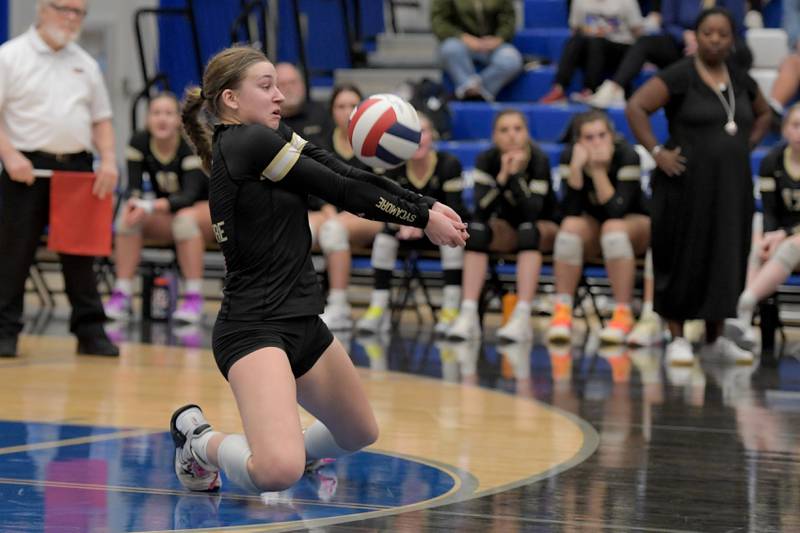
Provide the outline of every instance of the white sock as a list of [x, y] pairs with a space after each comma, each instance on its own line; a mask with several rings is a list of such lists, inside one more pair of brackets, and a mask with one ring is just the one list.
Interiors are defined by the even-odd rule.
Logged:
[[127, 279], [117, 278], [114, 288], [115, 291], [119, 291], [127, 296], [131, 296], [133, 289], [133, 279]]
[[202, 294], [202, 287], [203, 279], [186, 279], [184, 285], [184, 289], [185, 293], [190, 294]]
[[377, 289], [372, 292], [370, 303], [370, 307], [377, 307], [385, 309], [389, 306], [390, 291], [385, 289]]
[[641, 313], [641, 317], [647, 317], [651, 316], [655, 314], [652, 301], [644, 301], [642, 305]]
[[569, 294], [564, 293], [560, 293], [555, 295], [555, 301], [559, 303], [564, 304], [572, 308], [573, 306], [573, 296]]
[[749, 289], [745, 289], [740, 296], [737, 306], [737, 312], [738, 318], [748, 324], [752, 323], [752, 317], [757, 301], [755, 296]]
[[515, 314], [519, 313], [520, 314], [524, 314], [530, 317], [532, 305], [531, 301], [527, 301], [517, 300], [513, 313]]
[[352, 453], [339, 447], [330, 431], [321, 421], [316, 421], [304, 431], [304, 441], [307, 461], [328, 458], [336, 458], [347, 454]]
[[443, 289], [442, 300], [442, 308], [445, 309], [449, 308], [454, 309], [458, 309], [461, 296], [461, 285], [445, 285]]
[[221, 434], [220, 432], [211, 431], [197, 438], [192, 440], [191, 447], [195, 455], [200, 461], [202, 466], [206, 468], [209, 466], [213, 467], [214, 465], [209, 461], [207, 453], [207, 447], [210, 440], [213, 436]]
[[327, 302], [329, 305], [339, 307], [348, 307], [348, 297], [346, 289], [330, 289], [329, 292]]
[[461, 301], [460, 312], [463, 313], [477, 313], [478, 308], [478, 304], [476, 300], [470, 300], [466, 299]]

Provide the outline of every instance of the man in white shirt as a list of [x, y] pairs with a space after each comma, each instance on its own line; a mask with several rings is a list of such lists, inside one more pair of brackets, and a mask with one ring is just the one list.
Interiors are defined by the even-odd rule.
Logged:
[[[92, 192], [100, 198], [113, 193], [118, 179], [109, 97], [97, 62], [75, 43], [86, 15], [88, 0], [38, 0], [36, 24], [24, 34], [0, 46], [0, 157], [4, 166], [0, 179], [0, 336], [0, 356], [12, 357], [17, 355], [17, 337], [22, 327], [24, 285], [49, 214], [49, 180], [34, 178], [33, 169], [93, 171], [93, 147], [99, 152], [100, 162]], [[94, 257], [60, 254], [66, 292], [72, 307], [70, 330], [78, 337], [78, 353], [115, 356], [120, 352], [108, 338], [103, 328], [105, 317], [93, 269]]]

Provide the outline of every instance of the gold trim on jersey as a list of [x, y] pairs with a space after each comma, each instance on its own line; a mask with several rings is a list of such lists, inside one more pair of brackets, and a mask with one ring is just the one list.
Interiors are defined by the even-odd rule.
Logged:
[[486, 194], [479, 202], [480, 207], [484, 209], [488, 207], [497, 197], [499, 195], [499, 191], [497, 189], [493, 189]]
[[776, 180], [772, 177], [767, 177], [759, 176], [758, 180], [759, 188], [760, 192], [772, 192], [776, 191]]
[[445, 192], [459, 192], [464, 190], [465, 184], [464, 179], [460, 176], [457, 178], [455, 178], [445, 181], [442, 186], [442, 190]]
[[333, 130], [332, 139], [332, 145], [335, 152], [345, 160], [351, 160], [354, 156], [354, 152], [353, 148], [349, 143], [342, 140], [347, 135], [341, 136], [341, 129], [337, 127]]
[[294, 132], [290, 142], [285, 144], [284, 146], [272, 160], [262, 173], [262, 177], [275, 182], [281, 181], [293, 167], [299, 159], [303, 148], [308, 142]]
[[641, 167], [637, 165], [628, 165], [620, 168], [617, 174], [617, 181], [640, 181], [641, 177]]
[[176, 143], [173, 149], [169, 152], [162, 152], [156, 147], [155, 139], [151, 137], [149, 143], [149, 147], [154, 157], [164, 166], [168, 165], [173, 162], [177, 154], [180, 144], [180, 140]]
[[548, 193], [550, 185], [549, 180], [540, 180], [534, 179], [530, 181], [529, 186], [530, 191], [536, 194], [542, 195], [546, 195]]
[[199, 156], [195, 155], [184, 157], [181, 163], [181, 168], [184, 172], [202, 168], [202, 160]]
[[486, 172], [476, 168], [473, 172], [473, 183], [478, 184], [489, 186], [496, 186], [496, 182], [494, 178]]
[[144, 160], [144, 154], [140, 151], [132, 146], [128, 145], [125, 151], [125, 156], [128, 161], [136, 162], [140, 162]]
[[783, 161], [785, 170], [787, 175], [794, 181], [800, 181], [800, 167], [792, 161], [791, 156], [791, 151], [790, 146], [787, 145], [783, 152]]
[[428, 154], [426, 160], [426, 170], [424, 175], [417, 175], [412, 168], [412, 161], [408, 161], [406, 164], [406, 176], [409, 181], [416, 189], [421, 190], [427, 185], [434, 174], [438, 161], [438, 154], [432, 150]]

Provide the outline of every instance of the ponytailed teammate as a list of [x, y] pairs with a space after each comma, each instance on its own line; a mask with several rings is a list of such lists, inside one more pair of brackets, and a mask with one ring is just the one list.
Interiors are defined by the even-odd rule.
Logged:
[[[347, 353], [318, 316], [324, 304], [310, 256], [311, 239], [307, 216], [309, 193], [340, 207], [382, 221], [421, 227], [435, 244], [465, 245], [466, 227], [452, 210], [434, 200], [404, 190], [391, 181], [345, 165], [280, 124], [281, 92], [277, 89], [275, 68], [259, 50], [238, 46], [220, 52], [210, 60], [203, 77], [203, 89], [187, 93], [183, 119], [185, 127], [210, 173], [210, 201], [213, 227], [224, 254], [228, 271], [225, 281], [223, 302], [213, 331], [213, 350], [218, 366], [233, 388], [245, 434], [227, 435], [212, 430], [198, 406], [188, 405], [174, 412], [170, 428], [176, 446], [175, 469], [180, 482], [188, 489], [200, 491], [214, 490], [220, 486], [219, 469], [236, 485], [253, 492], [284, 490], [302, 476], [307, 461], [337, 457], [375, 442], [379, 431], [364, 390]], [[297, 402], [318, 419], [304, 433], [301, 428]], [[202, 108], [218, 121], [212, 136], [197, 119]]]

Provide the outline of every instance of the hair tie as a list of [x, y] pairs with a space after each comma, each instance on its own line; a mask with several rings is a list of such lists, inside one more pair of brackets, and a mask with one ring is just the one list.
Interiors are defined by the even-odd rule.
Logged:
[[200, 98], [204, 100], [206, 99], [206, 95], [203, 88], [201, 86], [200, 91]]

